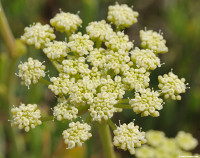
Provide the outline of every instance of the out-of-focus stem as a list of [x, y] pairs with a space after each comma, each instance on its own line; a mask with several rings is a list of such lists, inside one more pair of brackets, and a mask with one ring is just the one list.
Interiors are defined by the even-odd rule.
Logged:
[[52, 83], [48, 81], [43, 78], [42, 77], [39, 81], [44, 84], [48, 86], [49, 85]]
[[132, 109], [134, 108], [130, 106], [132, 105], [122, 104], [115, 104], [114, 107], [119, 108], [128, 109]]
[[46, 117], [41, 117], [41, 121], [44, 122], [49, 121], [53, 121], [54, 117], [55, 116], [44, 116]]
[[111, 135], [109, 127], [107, 123], [105, 122], [104, 122], [100, 124], [99, 123], [98, 128], [102, 144], [103, 150], [105, 157], [106, 158], [115, 158], [115, 155], [113, 147]]
[[15, 47], [15, 39], [12, 33], [9, 25], [5, 15], [4, 12], [3, 8], [2, 7], [1, 0], [0, 1], [0, 29], [1, 27], [0, 31], [2, 36], [9, 51], [9, 53], [11, 57], [12, 58], [16, 58], [17, 56], [16, 50]]

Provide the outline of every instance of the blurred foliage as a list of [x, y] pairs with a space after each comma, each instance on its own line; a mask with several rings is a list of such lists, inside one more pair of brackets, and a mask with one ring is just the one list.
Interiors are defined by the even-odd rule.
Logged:
[[[165, 105], [158, 118], [146, 117], [141, 118], [140, 115], [134, 114], [132, 110], [125, 110], [120, 114], [115, 114], [113, 120], [117, 125], [119, 120], [127, 123], [135, 119], [136, 124], [142, 127], [144, 131], [152, 129], [164, 131], [168, 137], [174, 137], [179, 130], [190, 132], [200, 141], [200, 61], [200, 51], [199, 47], [200, 41], [200, 1], [194, 0], [118, 0], [120, 4], [125, 3], [129, 5], [134, 5], [134, 9], [140, 13], [139, 22], [125, 31], [129, 34], [131, 40], [135, 39], [135, 45], [139, 45], [139, 30], [145, 27], [158, 31], [159, 29], [163, 32], [169, 48], [169, 52], [160, 56], [162, 61], [165, 65], [153, 72], [151, 79], [152, 85], [157, 85], [157, 75], [169, 72], [173, 67], [173, 71], [180, 77], [185, 77], [191, 88], [183, 95], [181, 101], [175, 101], [167, 100]], [[62, 138], [62, 131], [67, 128], [68, 123], [52, 122], [46, 122], [41, 126], [33, 130], [29, 133], [25, 133], [14, 128], [14, 136], [10, 128], [7, 106], [11, 106], [4, 101], [7, 94], [7, 89], [6, 80], [9, 78], [14, 78], [15, 86], [16, 91], [12, 92], [17, 97], [13, 99], [17, 106], [20, 102], [29, 103], [39, 103], [44, 114], [49, 116], [52, 112], [49, 106], [52, 107], [56, 104], [56, 99], [52, 93], [43, 85], [39, 83], [35, 86], [31, 86], [29, 91], [26, 87], [19, 85], [20, 81], [13, 73], [11, 77], [7, 75], [9, 58], [5, 44], [0, 36], [0, 130], [0, 157], [28, 157], [32, 158], [47, 157], [57, 158], [68, 157], [77, 157], [82, 158], [88, 157], [97, 158], [102, 157], [101, 146], [98, 134], [95, 128], [93, 130], [93, 136], [86, 144], [83, 148], [76, 148], [72, 150], [66, 150]], [[107, 14], [107, 9], [110, 4], [114, 4], [113, 0], [44, 0], [2, 0], [2, 4], [15, 38], [19, 38], [23, 33], [24, 27], [38, 21], [42, 23], [49, 23], [49, 19], [53, 17], [58, 12], [60, 7], [63, 11], [76, 13], [80, 10], [80, 16], [83, 20], [83, 27], [79, 29], [84, 32], [88, 22], [105, 18]], [[27, 47], [27, 53], [18, 59], [13, 72], [17, 72], [17, 64], [21, 61], [26, 60], [29, 56], [40, 59], [41, 61], [45, 60], [45, 63], [50, 71], [50, 76], [55, 76], [58, 74], [47, 58], [38, 50], [36, 50], [32, 47]], [[128, 152], [124, 152], [116, 149], [119, 157], [131, 157]], [[16, 139], [16, 151], [11, 146], [13, 139]], [[56, 32], [57, 38], [64, 41], [65, 37]], [[200, 151], [200, 146], [198, 146], [195, 152]], [[127, 97], [133, 94], [129, 93]], [[23, 49], [23, 45], [19, 49]]]

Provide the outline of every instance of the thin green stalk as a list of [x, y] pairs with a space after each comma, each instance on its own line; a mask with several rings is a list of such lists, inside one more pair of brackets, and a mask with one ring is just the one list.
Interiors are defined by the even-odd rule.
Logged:
[[0, 1], [0, 29], [1, 27], [0, 32], [4, 40], [9, 52], [11, 57], [13, 58], [17, 57], [16, 49], [14, 48], [16, 48], [15, 45], [15, 39], [12, 33], [6, 17], [4, 13], [3, 6], [2, 8], [1, 0]]
[[91, 116], [89, 112], [85, 120], [85, 123], [90, 123], [92, 117]]
[[87, 112], [88, 112], [89, 105], [88, 104], [84, 106], [80, 106], [78, 109], [79, 112], [78, 113], [79, 116], [85, 114]]
[[129, 104], [129, 99], [122, 99], [117, 103], [120, 103]]
[[99, 48], [101, 47], [102, 43], [102, 41], [98, 40], [96, 42], [96, 47]]
[[44, 116], [46, 117], [41, 117], [41, 121], [44, 122], [49, 121], [53, 121], [54, 117], [55, 116]]
[[110, 130], [108, 124], [106, 122], [102, 122], [102, 123], [98, 125], [98, 128], [102, 144], [104, 154], [105, 158], [115, 158], [115, 156], [112, 140]]
[[116, 130], [117, 129], [116, 125], [111, 121], [113, 120], [108, 119], [107, 122], [112, 129], [112, 130]]
[[134, 108], [130, 106], [132, 105], [122, 104], [115, 104], [114, 107], [119, 108], [128, 109], [132, 109]]
[[58, 72], [62, 72], [62, 69], [61, 71], [60, 66], [58, 62], [50, 60], [51, 62], [57, 70]]
[[43, 78], [42, 77], [39, 81], [44, 84], [48, 86], [49, 85], [52, 83], [48, 81]]

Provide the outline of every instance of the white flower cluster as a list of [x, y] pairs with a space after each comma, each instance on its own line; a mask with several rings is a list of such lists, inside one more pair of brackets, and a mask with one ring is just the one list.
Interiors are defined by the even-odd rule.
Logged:
[[11, 110], [12, 115], [13, 119], [12, 121], [11, 119], [11, 126], [16, 126], [20, 129], [24, 129], [27, 133], [31, 128], [35, 128], [35, 126], [42, 124], [41, 120], [40, 119], [41, 117], [40, 110], [38, 109], [36, 104], [28, 104], [27, 106], [24, 104], [22, 104], [18, 107], [13, 107]]
[[132, 68], [129, 69], [131, 70], [123, 72], [123, 76], [124, 76], [122, 80], [125, 85], [126, 85], [127, 89], [131, 89], [129, 90], [135, 89], [137, 91], [141, 91], [145, 89], [145, 88], [149, 86], [150, 78], [149, 79], [150, 73], [148, 72], [143, 68], [136, 69]]
[[69, 127], [66, 131], [65, 129], [62, 134], [64, 139], [65, 144], [67, 144], [67, 149], [71, 149], [78, 146], [78, 147], [82, 146], [82, 144], [92, 136], [92, 134], [88, 132], [91, 130], [91, 126], [86, 123], [75, 122], [71, 122], [69, 125]]
[[145, 134], [145, 133], [140, 131], [139, 128], [139, 126], [135, 126], [133, 122], [132, 122], [127, 125], [127, 124], [120, 125], [114, 132], [113, 144], [119, 148], [120, 148], [126, 151], [127, 150], [129, 150], [130, 154], [135, 154], [135, 149], [136, 147], [140, 147], [142, 143], [143, 144], [146, 143]]
[[50, 81], [54, 84], [49, 85], [48, 88], [56, 95], [62, 96], [64, 95], [68, 95], [69, 92], [71, 87], [72, 87], [75, 82], [75, 78], [70, 78], [69, 75], [63, 74], [65, 73], [61, 73], [60, 72], [59, 77], [54, 77], [50, 78]]
[[185, 78], [183, 78], [179, 79], [177, 75], [176, 75], [172, 72], [167, 73], [169, 74], [165, 74], [162, 76], [158, 76], [159, 84], [158, 86], [161, 90], [164, 95], [164, 96], [166, 99], [170, 97], [172, 98], [170, 99], [177, 100], [181, 100], [181, 96], [178, 94], [183, 93], [185, 93], [186, 89]]
[[85, 34], [83, 36], [81, 32], [76, 33], [78, 34], [72, 34], [69, 38], [68, 48], [69, 46], [71, 50], [71, 51], [76, 54], [80, 56], [86, 55], [90, 53], [89, 52], [93, 50], [93, 48], [94, 42], [89, 39], [89, 35]]
[[160, 59], [154, 54], [152, 50], [148, 49], [143, 49], [135, 48], [135, 50], [131, 52], [131, 59], [138, 67], [142, 67], [146, 69], [147, 70], [152, 70], [156, 69], [156, 68], [161, 66], [160, 61]]
[[151, 30], [146, 31], [142, 30], [140, 32], [140, 38], [142, 42], [141, 45], [141, 47], [153, 50], [154, 53], [164, 53], [168, 52], [168, 48], [166, 46], [166, 40], [164, 40], [162, 35], [158, 33]]
[[192, 150], [198, 145], [198, 143], [197, 139], [196, 139], [189, 133], [187, 133], [183, 131], [179, 131], [175, 139], [177, 143], [182, 149], [187, 151]]
[[122, 51], [120, 50], [128, 51], [133, 48], [133, 43], [129, 41], [129, 39], [128, 35], [126, 35], [122, 32], [118, 31], [117, 33], [113, 32], [112, 34], [108, 34], [106, 37], [106, 41], [105, 44], [107, 48], [112, 50], [115, 51]]
[[85, 59], [84, 57], [80, 57], [77, 59], [71, 59], [63, 60], [62, 63], [62, 68], [64, 73], [71, 75], [78, 75], [80, 73], [81, 76], [82, 74], [82, 77], [89, 74], [92, 71], [88, 68], [89, 66], [89, 65], [85, 63]]
[[29, 86], [32, 84], [30, 83], [36, 84], [39, 80], [40, 79], [43, 77], [45, 77], [45, 71], [44, 73], [45, 67], [41, 62], [37, 60], [33, 60], [32, 58], [28, 58], [28, 61], [20, 64], [18, 66], [19, 71], [18, 74], [15, 75], [19, 76], [23, 81], [22, 84], [26, 84], [24, 85]]
[[55, 27], [56, 30], [62, 32], [66, 32], [67, 35], [69, 35], [75, 32], [82, 23], [82, 21], [78, 15], [70, 13], [66, 13], [62, 11], [59, 12], [61, 13], [56, 14], [56, 16], [50, 20], [50, 24]]
[[122, 29], [130, 27], [131, 25], [137, 22], [138, 12], [131, 10], [133, 9], [129, 7], [125, 4], [119, 5], [117, 2], [116, 5], [110, 6], [109, 5], [108, 11], [108, 15], [107, 17], [108, 21], [109, 21], [115, 25], [117, 26], [115, 27]]
[[111, 25], [107, 24], [105, 20], [102, 20], [98, 22], [95, 21], [95, 22], [88, 23], [90, 24], [86, 27], [86, 30], [91, 39], [95, 41], [105, 41], [105, 37], [113, 33], [113, 28], [112, 30]]
[[182, 131], [179, 132], [175, 138], [167, 138], [163, 132], [159, 131], [149, 130], [151, 131], [146, 132], [147, 145], [143, 145], [142, 147], [136, 149], [136, 158], [167, 158], [186, 157], [192, 157], [199, 156], [195, 154], [194, 155], [188, 150], [193, 150], [197, 145], [198, 143], [196, 139], [192, 137], [193, 136], [189, 133], [186, 133]]
[[45, 43], [45, 48], [43, 50], [45, 54], [46, 54], [49, 59], [54, 60], [60, 60], [66, 57], [70, 50], [69, 49], [66, 42], [56, 41], [52, 41], [54, 42], [50, 42], [46, 44]]
[[104, 65], [105, 68], [109, 70], [111, 69], [115, 71], [114, 72], [115, 74], [119, 74], [119, 73], [124, 71], [124, 69], [127, 70], [127, 66], [129, 70], [130, 67], [125, 63], [128, 63], [130, 60], [129, 53], [122, 50], [117, 51], [115, 52], [112, 50], [109, 51], [105, 53], [107, 53], [106, 58], [106, 63]]
[[160, 94], [156, 91], [154, 91], [149, 88], [148, 88], [138, 93], [136, 91], [135, 96], [135, 98], [130, 100], [129, 104], [133, 107], [133, 111], [138, 114], [139, 113], [141, 113], [141, 116], [146, 116], [150, 115], [154, 117], [158, 117], [159, 116], [159, 112], [156, 110], [161, 110], [163, 107], [162, 102], [163, 104], [163, 100], [160, 98], [159, 97]]
[[91, 63], [92, 66], [97, 67], [101, 69], [104, 68], [104, 65], [106, 61], [106, 50], [103, 48], [95, 48], [94, 50], [90, 52], [90, 53], [87, 57], [87, 61]]
[[77, 118], [78, 110], [76, 107], [70, 105], [67, 100], [63, 97], [64, 98], [60, 98], [58, 99], [58, 103], [55, 107], [54, 105], [53, 112], [54, 118], [55, 116], [57, 120], [60, 121], [64, 120], [68, 119], [66, 120], [71, 120]]
[[44, 25], [41, 25], [41, 23], [35, 23], [29, 27], [25, 27], [24, 31], [25, 31], [24, 35], [22, 37], [21, 35], [21, 40], [24, 42], [29, 45], [35, 45], [36, 49], [39, 49], [44, 47], [46, 43], [50, 42], [50, 41], [55, 39], [56, 37], [54, 33], [53, 32], [53, 28], [51, 28], [48, 24]]

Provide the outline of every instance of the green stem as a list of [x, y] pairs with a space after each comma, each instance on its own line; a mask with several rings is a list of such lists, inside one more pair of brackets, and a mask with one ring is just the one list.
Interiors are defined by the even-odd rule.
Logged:
[[104, 154], [105, 158], [115, 158], [114, 148], [113, 147], [111, 135], [109, 127], [107, 123], [106, 122], [102, 122], [102, 123], [98, 125], [98, 128], [102, 144]]
[[108, 119], [107, 122], [112, 129], [112, 130], [116, 130], [117, 127], [116, 126], [112, 121], [113, 120]]
[[49, 85], [52, 83], [48, 81], [43, 78], [42, 77], [39, 81], [44, 84], [48, 86]]
[[114, 107], [119, 108], [128, 109], [132, 109], [134, 108], [130, 106], [132, 105], [122, 104], [115, 104]]
[[12, 58], [16, 58], [17, 56], [15, 44], [15, 39], [12, 33], [6, 17], [4, 13], [4, 11], [2, 5], [0, 0], [0, 29], [1, 27], [0, 32], [2, 36], [9, 51], [10, 55]]
[[102, 43], [102, 41], [98, 40], [96, 42], [96, 47], [99, 48], [101, 47]]
[[85, 120], [85, 123], [90, 123], [92, 117], [91, 116], [89, 112]]
[[57, 71], [61, 73], [62, 71], [60, 68], [60, 66], [58, 62], [50, 60], [51, 62], [57, 70]]
[[79, 116], [85, 114], [87, 112], [88, 112], [89, 105], [88, 104], [84, 106], [80, 106], [78, 109], [79, 112], [78, 113]]
[[129, 99], [122, 99], [117, 103], [120, 103], [129, 104]]
[[41, 121], [44, 122], [49, 121], [53, 121], [54, 117], [55, 116], [44, 116], [46, 117], [41, 117]]

